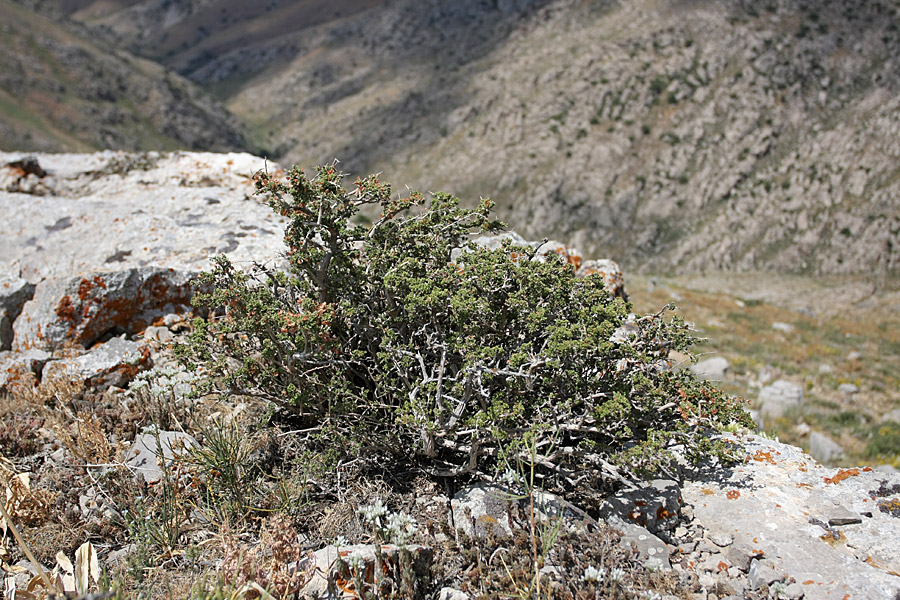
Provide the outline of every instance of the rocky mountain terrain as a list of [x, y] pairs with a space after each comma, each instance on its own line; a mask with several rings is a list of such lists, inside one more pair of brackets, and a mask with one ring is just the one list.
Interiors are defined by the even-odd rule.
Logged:
[[189, 81], [149, 60], [138, 57], [104, 42], [99, 36], [75, 22], [51, 18], [8, 0], [1, 0], [0, 6], [0, 99], [0, 149], [47, 151], [117, 149], [206, 149], [225, 150], [250, 148], [244, 128], [229, 112]]
[[472, 200], [488, 195], [499, 202], [512, 226], [530, 236], [546, 231], [574, 242], [590, 256], [610, 256], [630, 267], [654, 271], [761, 270], [800, 273], [871, 273], [894, 276], [900, 262], [897, 157], [900, 20], [896, 3], [786, 0], [743, 2], [738, 0], [605, 2], [587, 1], [344, 2], [329, 12], [317, 10], [314, 2], [273, 3], [250, 15], [225, 2], [147, 2], [78, 2], [48, 2], [214, 90], [235, 113], [248, 120], [281, 161], [309, 166], [338, 157], [350, 172], [383, 171], [391, 180], [414, 187], [449, 190]]
[[[446, 489], [396, 473], [374, 482], [350, 463], [339, 470], [336, 489], [293, 444], [305, 433], [265, 408], [260, 400], [228, 394], [218, 399], [186, 396], [194, 379], [173, 359], [171, 345], [191, 332], [188, 281], [214, 254], [225, 253], [238, 265], [275, 259], [283, 248], [281, 219], [253, 198], [249, 172], [279, 166], [247, 154], [171, 153], [128, 154], [108, 152], [89, 155], [36, 155], [25, 170], [21, 155], [0, 153], [0, 213], [9, 218], [10, 234], [0, 240], [0, 332], [12, 333], [0, 355], [0, 496], [47, 571], [56, 560], [55, 587], [80, 594], [97, 589], [100, 568], [116, 583], [120, 596], [170, 597], [202, 592], [202, 577], [225, 578], [241, 598], [268, 586], [308, 597], [341, 588], [338, 597], [353, 598], [376, 561], [399, 574], [405, 556], [413, 557], [402, 579], [428, 597], [459, 600], [475, 597], [494, 585], [522, 586], [534, 576], [560, 597], [658, 598], [663, 600], [895, 598], [900, 591], [900, 476], [890, 467], [826, 468], [795, 447], [743, 431], [727, 439], [744, 444], [744, 461], [728, 469], [717, 463], [679, 467], [671, 476], [621, 491], [584, 510], [534, 487], [514, 473], [492, 483], [454, 482]], [[41, 586], [39, 569], [8, 536], [0, 537], [0, 565], [7, 598], [27, 597]], [[406, 526], [404, 542], [381, 545], [378, 559], [365, 528], [369, 513]], [[780, 398], [789, 403], [803, 388], [779, 383]], [[248, 505], [267, 507], [267, 520], [245, 519]], [[545, 549], [540, 562], [520, 563], [536, 547]], [[346, 557], [352, 578], [335, 559]], [[28, 219], [14, 207], [30, 204]], [[235, 511], [229, 497], [242, 493]]]

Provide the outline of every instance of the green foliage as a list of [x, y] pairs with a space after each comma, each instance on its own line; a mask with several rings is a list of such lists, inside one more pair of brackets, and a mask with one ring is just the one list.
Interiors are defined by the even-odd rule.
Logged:
[[[397, 196], [374, 176], [357, 180], [350, 191], [343, 189], [342, 175], [329, 165], [308, 180], [300, 169], [290, 170], [284, 182], [259, 173], [256, 186], [276, 211], [289, 218], [286, 234], [288, 272], [258, 265], [249, 273], [237, 270], [223, 256], [203, 279], [208, 291], [197, 295], [194, 301], [219, 313], [213, 320], [197, 322], [191, 345], [179, 350], [185, 362], [203, 365], [222, 387], [270, 400], [305, 419], [333, 444], [346, 449], [387, 448], [422, 461], [433, 474], [454, 475], [483, 469], [524, 450], [519, 441], [527, 431], [536, 431], [537, 464], [559, 485], [638, 477], [654, 473], [672, 461], [667, 448], [678, 443], [695, 459], [713, 453], [728, 459], [734, 451], [708, 438], [710, 432], [735, 422], [750, 423], [739, 403], [684, 373], [670, 370], [666, 359], [670, 350], [685, 350], [692, 338], [680, 318], [665, 319], [665, 311], [628, 321], [629, 305], [609, 295], [599, 274], [577, 279], [571, 266], [555, 260], [535, 260], [535, 250], [508, 244], [492, 251], [468, 241], [473, 234], [498, 230], [503, 225], [491, 219], [492, 202], [484, 200], [474, 210], [460, 208], [458, 199], [445, 194]], [[380, 205], [381, 217], [367, 226], [352, 224], [363, 205]]]
[[200, 427], [204, 445], [190, 448], [188, 452], [188, 461], [197, 465], [204, 476], [206, 489], [209, 495], [210, 504], [223, 510], [223, 516], [240, 516], [247, 512], [254, 494], [260, 474], [251, 458], [253, 449], [249, 441], [233, 423], [228, 424], [214, 419], [210, 425]]

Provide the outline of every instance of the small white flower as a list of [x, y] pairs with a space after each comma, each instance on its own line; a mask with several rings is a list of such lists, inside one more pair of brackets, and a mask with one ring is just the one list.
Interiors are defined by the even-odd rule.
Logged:
[[363, 557], [358, 553], [352, 553], [345, 559], [352, 572], [353, 571], [361, 571], [365, 566], [365, 561]]
[[509, 468], [507, 468], [502, 475], [498, 476], [498, 482], [513, 486], [520, 484], [520, 478], [517, 472]]
[[342, 535], [338, 535], [334, 543], [335, 546], [339, 548], [348, 545], [348, 542], [346, 538]]
[[375, 504], [363, 506], [358, 509], [360, 516], [367, 522], [379, 528], [382, 528], [382, 523], [381, 518], [387, 514], [387, 508], [382, 503], [380, 499], [377, 499]]
[[404, 513], [390, 513], [387, 517], [387, 530], [392, 540], [396, 543], [402, 545], [417, 531], [417, 526], [414, 520], [408, 515]]
[[609, 575], [611, 581], [615, 582], [619, 582], [623, 580], [625, 575], [625, 570], [621, 568], [616, 567], [611, 570]]
[[606, 571], [605, 567], [601, 567], [598, 569], [592, 566], [588, 566], [585, 570], [583, 575], [582, 580], [586, 582], [601, 582], [605, 576], [607, 571]]

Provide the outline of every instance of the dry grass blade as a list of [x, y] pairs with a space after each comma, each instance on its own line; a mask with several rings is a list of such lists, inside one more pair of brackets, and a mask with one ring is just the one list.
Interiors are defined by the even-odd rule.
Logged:
[[12, 521], [5, 507], [4, 502], [0, 502], [0, 512], [7, 526], [10, 530], [23, 551], [38, 571], [45, 585], [48, 590], [53, 589], [53, 587], [49, 577], [39, 562], [35, 558], [30, 548]]

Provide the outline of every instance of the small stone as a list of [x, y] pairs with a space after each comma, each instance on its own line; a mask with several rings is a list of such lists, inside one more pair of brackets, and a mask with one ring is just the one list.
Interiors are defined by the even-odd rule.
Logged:
[[513, 533], [509, 525], [508, 514], [513, 503], [513, 499], [505, 488], [496, 485], [486, 484], [476, 484], [465, 488], [456, 493], [452, 501], [453, 520], [457, 528], [464, 532], [470, 537], [487, 535], [488, 531], [499, 537], [508, 537]]
[[155, 326], [149, 326], [144, 330], [143, 335], [144, 339], [165, 343], [171, 341], [174, 337], [171, 331], [167, 327]]
[[849, 510], [841, 506], [836, 506], [827, 514], [827, 521], [830, 526], [843, 526], [861, 523], [862, 519], [860, 515]]
[[645, 567], [657, 569], [670, 570], [671, 566], [668, 556], [668, 548], [664, 542], [644, 528], [634, 524], [625, 522], [618, 517], [613, 516], [606, 520], [610, 525], [622, 533], [620, 544], [627, 549], [633, 545]]
[[469, 600], [470, 596], [464, 592], [460, 590], [453, 588], [449, 587], [445, 587], [440, 589], [439, 596], [439, 600]]
[[719, 553], [713, 553], [706, 556], [698, 565], [701, 571], [717, 574], [725, 570], [729, 567], [728, 563], [724, 561], [724, 556]]
[[883, 415], [883, 421], [888, 421], [896, 423], [900, 423], [900, 408], [891, 411]]
[[106, 559], [106, 564], [111, 567], [121, 564], [136, 550], [136, 544], [128, 544], [122, 548], [110, 552]]
[[785, 587], [782, 592], [782, 596], [787, 598], [790, 600], [798, 600], [803, 597], [805, 593], [802, 585], [797, 582], [793, 582]]
[[562, 572], [559, 567], [552, 565], [546, 565], [540, 569], [539, 573], [557, 581], [562, 580]]
[[859, 388], [855, 384], [849, 383], [841, 383], [838, 387], [838, 391], [839, 391], [849, 396], [855, 394], [859, 392]]
[[730, 546], [733, 542], [733, 536], [723, 533], [718, 534], [714, 534], [710, 536], [710, 540], [715, 544], [720, 547], [725, 547]]
[[794, 331], [794, 327], [792, 324], [781, 322], [773, 322], [772, 329], [786, 333], [791, 333]]
[[804, 401], [803, 389], [799, 384], [785, 380], [779, 380], [762, 389], [759, 395], [760, 412], [764, 420], [778, 418], [784, 416], [787, 411], [802, 406]]
[[807, 423], [801, 422], [795, 427], [795, 431], [798, 435], [802, 436], [806, 436], [811, 432], [811, 428]]
[[184, 322], [184, 316], [177, 313], [167, 313], [163, 318], [163, 323], [165, 327], [170, 328], [174, 327]]
[[56, 450], [50, 454], [51, 461], [58, 465], [63, 464], [66, 460], [66, 451], [64, 447], [61, 447]]
[[828, 463], [841, 458], [845, 455], [843, 448], [824, 434], [817, 431], [812, 431], [809, 437], [809, 454], [818, 461], [824, 463]]
[[734, 577], [728, 581], [729, 584], [734, 591], [735, 596], [743, 597], [747, 584], [746, 579], [739, 577]]
[[143, 477], [149, 484], [162, 480], [163, 472], [158, 462], [160, 452], [158, 448], [162, 447], [162, 458], [169, 462], [178, 454], [184, 454], [190, 446], [200, 446], [193, 437], [185, 433], [170, 431], [154, 432], [150, 431], [137, 436], [131, 448], [127, 453], [126, 464], [139, 477]]
[[852, 351], [847, 355], [847, 359], [848, 361], [852, 361], [860, 359], [862, 356], [861, 352], [856, 351]]
[[764, 585], [769, 585], [774, 582], [783, 580], [783, 575], [778, 573], [772, 566], [760, 560], [756, 560], [751, 564], [748, 575], [749, 582], [752, 589], [758, 589]]
[[724, 357], [713, 357], [693, 365], [690, 370], [699, 378], [711, 381], [723, 381], [729, 370], [730, 366], [729, 362]]
[[730, 546], [725, 550], [724, 554], [728, 562], [735, 567], [744, 572], [747, 572], [755, 555], [749, 547], [743, 544], [736, 544], [731, 546]]

